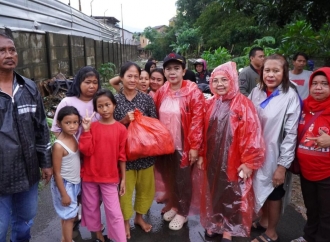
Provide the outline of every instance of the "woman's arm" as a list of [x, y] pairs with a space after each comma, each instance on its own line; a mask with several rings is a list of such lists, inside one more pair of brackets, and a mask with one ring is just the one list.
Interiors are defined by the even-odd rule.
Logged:
[[110, 85], [118, 92], [120, 92], [121, 86], [120, 87], [121, 80], [120, 76], [118, 76], [111, 78], [109, 81]]

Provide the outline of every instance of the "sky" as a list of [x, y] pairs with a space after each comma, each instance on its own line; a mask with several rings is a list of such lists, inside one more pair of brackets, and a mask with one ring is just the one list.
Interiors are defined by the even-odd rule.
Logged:
[[[142, 32], [146, 27], [150, 26], [152, 27], [160, 25], [168, 25], [170, 19], [176, 15], [176, 9], [175, 2], [178, 0], [93, 0], [92, 5], [92, 14], [95, 16], [104, 16], [104, 12], [107, 17], [114, 17], [120, 21], [119, 25], [122, 26], [121, 19], [121, 5], [122, 3], [124, 29], [126, 29], [132, 32]], [[81, 4], [82, 12], [89, 16], [91, 15], [91, 9], [90, 5], [92, 0], [80, 0]], [[76, 9], [79, 9], [79, 0], [58, 0], [67, 4], [71, 1], [71, 6]]]

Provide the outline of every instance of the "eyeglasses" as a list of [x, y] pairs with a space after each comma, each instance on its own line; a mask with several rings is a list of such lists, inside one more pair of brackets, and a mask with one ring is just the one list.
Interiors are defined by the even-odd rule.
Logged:
[[226, 85], [228, 84], [229, 80], [224, 78], [225, 79], [219, 79], [221, 80], [217, 79], [213, 79], [212, 82], [213, 85], [217, 85], [221, 84]]

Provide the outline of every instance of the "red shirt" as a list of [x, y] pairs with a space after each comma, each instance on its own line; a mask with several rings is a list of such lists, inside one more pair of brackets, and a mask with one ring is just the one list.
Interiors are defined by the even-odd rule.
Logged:
[[[329, 135], [330, 123], [329, 115], [325, 115], [322, 113], [309, 127], [305, 133], [303, 137], [299, 143], [299, 146], [297, 151], [297, 155], [301, 169], [302, 174], [307, 180], [314, 181], [318, 181], [330, 177], [330, 148], [315, 149], [317, 145], [314, 140], [308, 140], [307, 137], [317, 137], [322, 134], [321, 130]], [[302, 114], [298, 129], [298, 134], [300, 134], [306, 124], [308, 124], [313, 115], [308, 112], [302, 112]]]
[[99, 122], [94, 122], [91, 124], [91, 128], [89, 132], [83, 132], [80, 137], [79, 142], [79, 148], [81, 152], [84, 155], [83, 162], [81, 169], [81, 175], [82, 181], [88, 182], [109, 183], [119, 183], [119, 161], [126, 161], [126, 153], [125, 149], [127, 137], [127, 130], [125, 126], [116, 121], [114, 124], [103, 124]]

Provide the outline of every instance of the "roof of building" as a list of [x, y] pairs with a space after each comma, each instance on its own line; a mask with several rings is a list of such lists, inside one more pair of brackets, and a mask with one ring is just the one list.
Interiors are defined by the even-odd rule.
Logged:
[[92, 16], [93, 18], [98, 19], [106, 19], [110, 22], [114, 23], [115, 24], [121, 21], [119, 21], [119, 20], [114, 17], [100, 16]]

